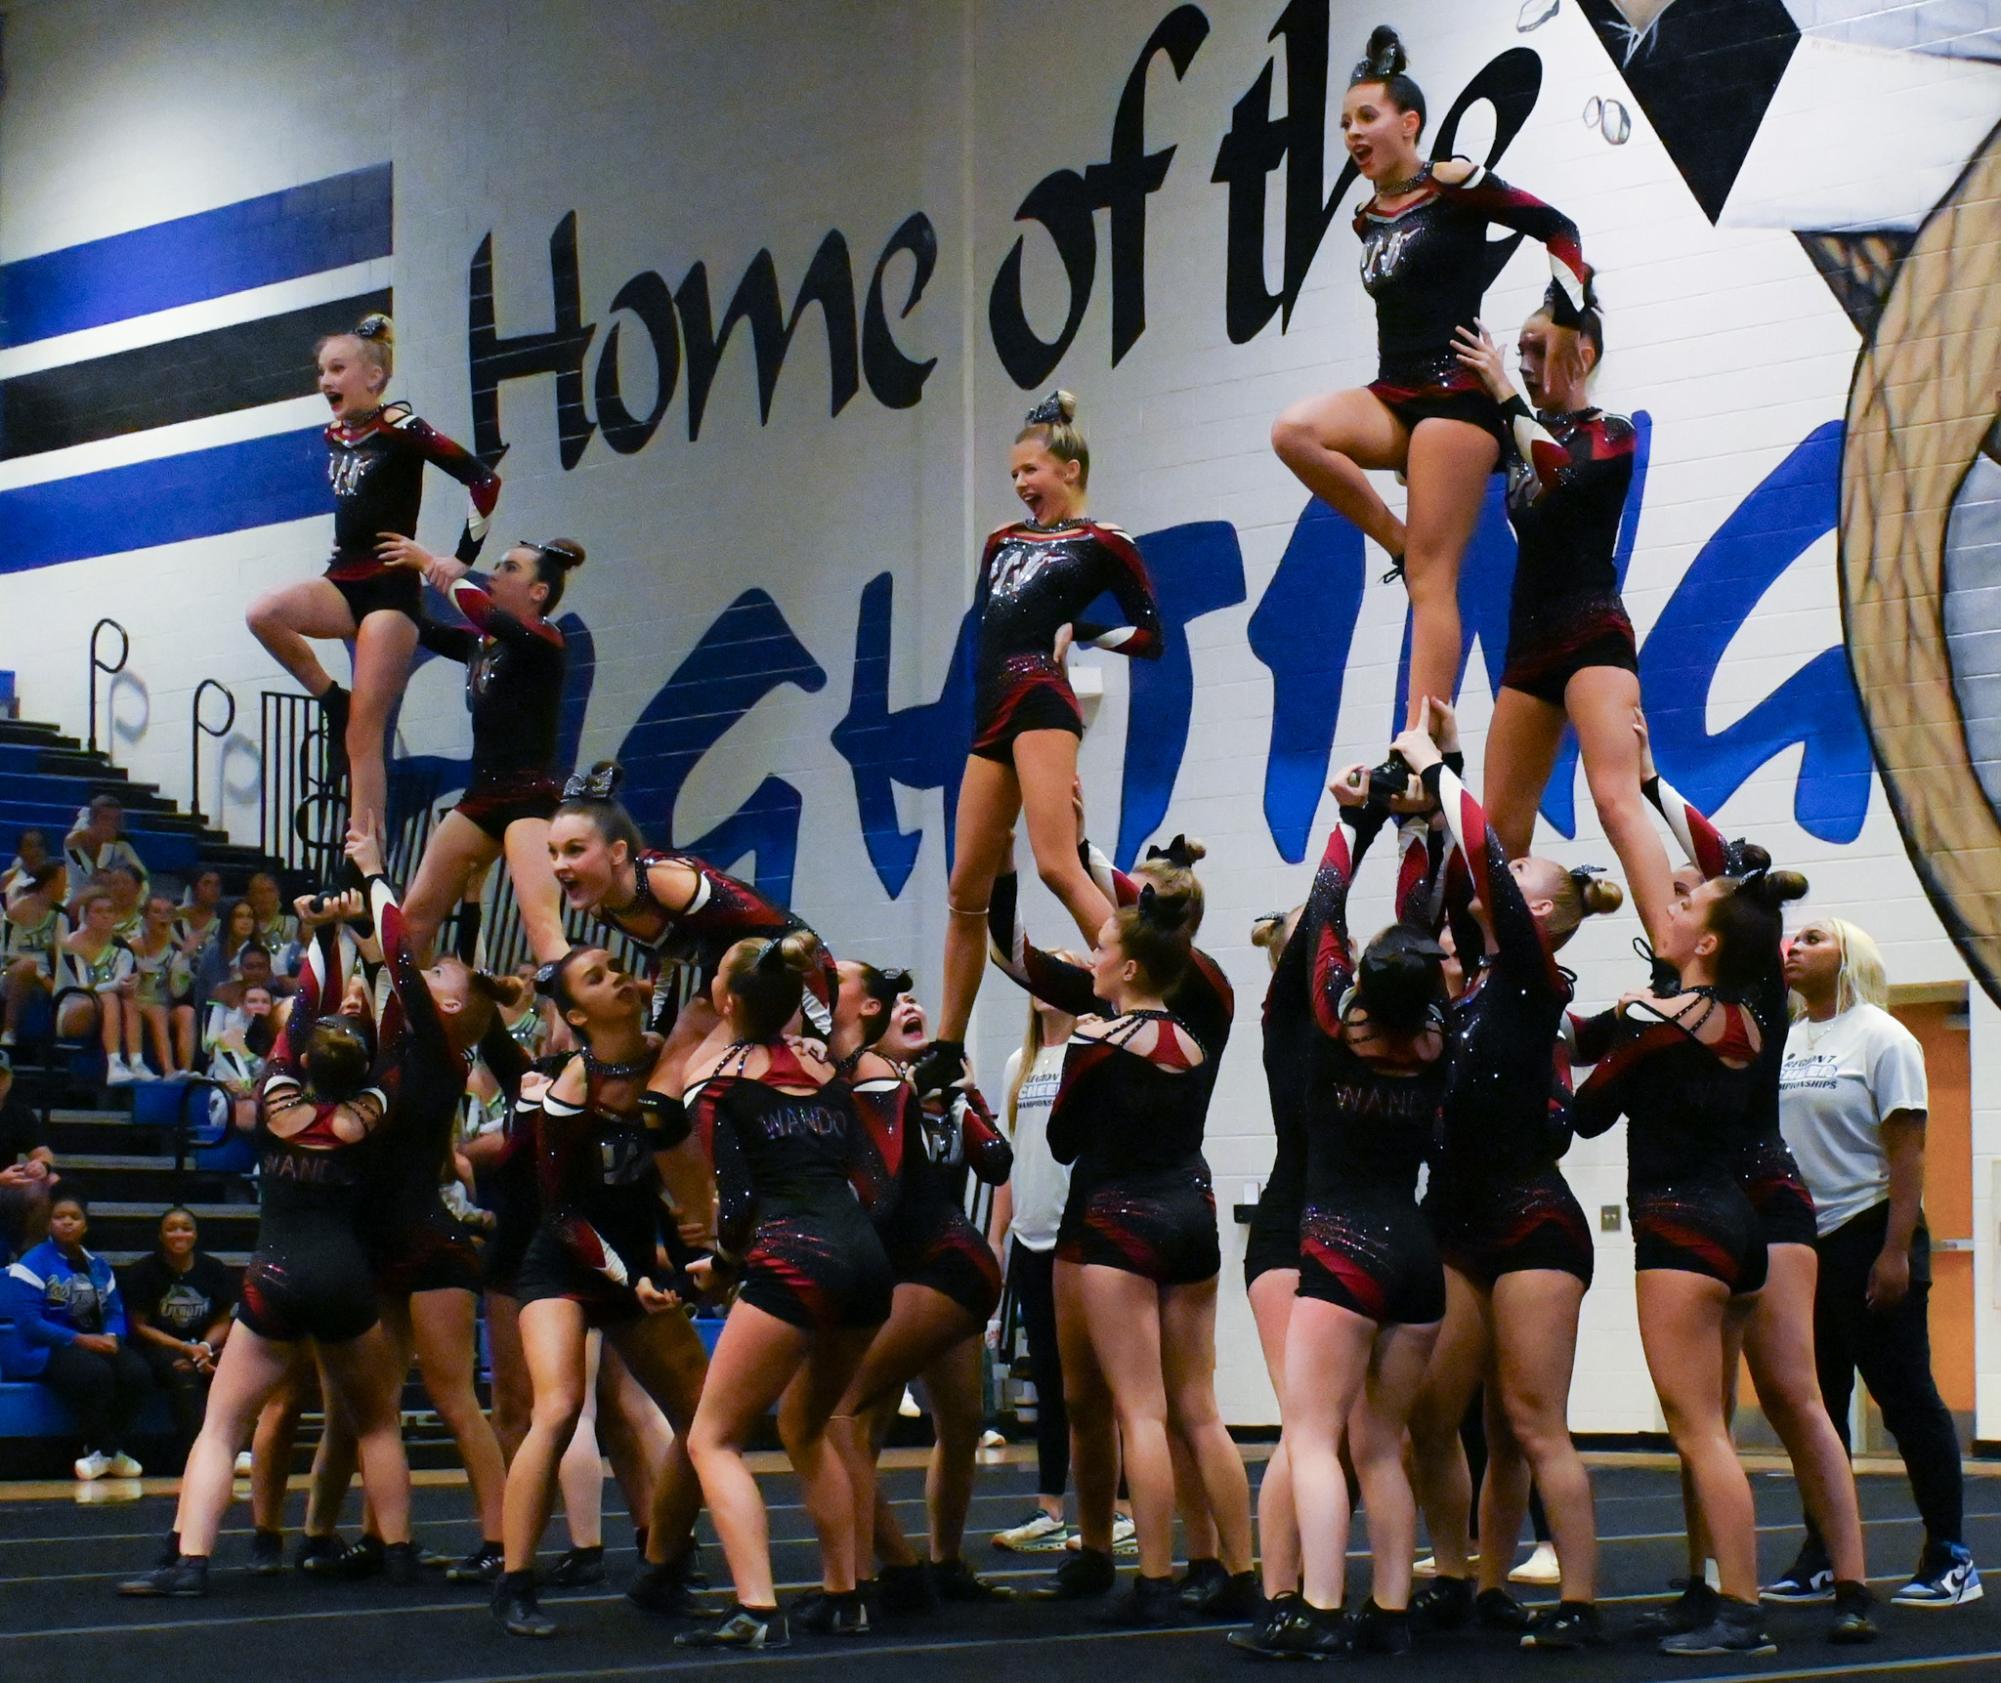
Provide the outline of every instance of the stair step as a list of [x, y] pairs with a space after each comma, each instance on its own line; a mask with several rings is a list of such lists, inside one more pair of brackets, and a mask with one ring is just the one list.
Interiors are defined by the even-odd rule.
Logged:
[[[91, 1219], [157, 1218], [166, 1206], [158, 1201], [140, 1201], [109, 1199], [93, 1199], [91, 1203]], [[188, 1206], [198, 1221], [237, 1221], [257, 1218], [259, 1208], [254, 1204], [237, 1204], [201, 1202]]]
[[[107, 1249], [95, 1251], [116, 1269], [125, 1268], [153, 1254], [150, 1250], [128, 1249]], [[247, 1250], [212, 1250], [205, 1245], [200, 1247], [206, 1254], [212, 1255], [226, 1267], [239, 1271], [247, 1268], [252, 1253]]]
[[72, 749], [81, 749], [82, 745], [78, 739], [65, 735], [55, 726], [37, 721], [0, 719], [0, 742], [25, 742]]
[[103, 1173], [173, 1172], [174, 1158], [170, 1155], [96, 1153], [92, 1152], [71, 1152], [61, 1158], [61, 1167], [66, 1172], [73, 1171], [82, 1177]]

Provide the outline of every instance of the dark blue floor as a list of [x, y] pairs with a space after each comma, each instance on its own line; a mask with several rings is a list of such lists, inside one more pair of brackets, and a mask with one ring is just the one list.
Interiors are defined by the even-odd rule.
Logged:
[[[636, 1678], [753, 1665], [810, 1668], [810, 1675], [866, 1683], [1106, 1683], [1107, 1666], [1138, 1683], [1267, 1673], [1224, 1643], [1218, 1627], [1135, 1634], [1096, 1626], [1091, 1607], [1036, 1604], [945, 1610], [848, 1641], [799, 1637], [785, 1654], [719, 1661], [674, 1650], [673, 1628], [635, 1610], [619, 1591], [633, 1564], [627, 1519], [606, 1514], [612, 1582], [599, 1589], [544, 1597], [563, 1634], [542, 1644], [504, 1637], [489, 1621], [481, 1592], [454, 1589], [435, 1576], [419, 1589], [322, 1585], [293, 1574], [262, 1580], [232, 1570], [247, 1550], [247, 1511], [238, 1506], [218, 1552], [213, 1597], [198, 1603], [118, 1600], [113, 1584], [145, 1565], [172, 1516], [169, 1497], [120, 1504], [80, 1506], [68, 1499], [0, 1504], [0, 1678], [23, 1683], [235, 1683], [295, 1677], [392, 1683], [497, 1683], [513, 1679]], [[1946, 1612], [1880, 1608], [1881, 1641], [1867, 1649], [1830, 1648], [1822, 1639], [1825, 1608], [1771, 1609], [1768, 1624], [1782, 1651], [1762, 1662], [1672, 1662], [1630, 1641], [1589, 1656], [1523, 1653], [1500, 1637], [1470, 1632], [1429, 1638], [1393, 1671], [1411, 1683], [1557, 1675], [1570, 1679], [1935, 1677], [2001, 1681], [2001, 1579], [1994, 1600]], [[1662, 1470], [1604, 1466], [1596, 1471], [1604, 1609], [1615, 1628], [1647, 1605], [1679, 1567], [1682, 1527], [1676, 1481]], [[1022, 1583], [1046, 1571], [1047, 1557], [1006, 1556], [986, 1547], [987, 1535], [1022, 1516], [1032, 1472], [1012, 1467], [983, 1470], [968, 1540], [972, 1563], [1006, 1582]], [[1872, 1476], [1861, 1481], [1870, 1566], [1884, 1600], [1913, 1563], [1921, 1539], [1902, 1480]], [[791, 1479], [765, 1480], [782, 1591], [802, 1589], [815, 1574], [815, 1549]], [[1790, 1478], [1753, 1475], [1767, 1576], [1786, 1565], [1799, 1537]], [[475, 1536], [462, 1488], [418, 1490], [419, 1540], [444, 1552], [463, 1553]], [[1968, 1480], [1969, 1536], [1977, 1555], [2001, 1571], [2001, 1481]], [[887, 1478], [908, 1527], [922, 1528], [921, 1475], [905, 1470]], [[1357, 1559], [1351, 1583], [1365, 1594], [1367, 1563]], [[558, 1521], [548, 1552], [563, 1545]]]

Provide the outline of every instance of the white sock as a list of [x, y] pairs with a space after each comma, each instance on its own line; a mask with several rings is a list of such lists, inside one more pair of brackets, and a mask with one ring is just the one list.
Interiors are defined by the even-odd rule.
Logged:
[[1705, 1557], [1703, 1565], [1703, 1580], [1707, 1587], [1720, 1592], [1720, 1572], [1716, 1560], [1712, 1557]]

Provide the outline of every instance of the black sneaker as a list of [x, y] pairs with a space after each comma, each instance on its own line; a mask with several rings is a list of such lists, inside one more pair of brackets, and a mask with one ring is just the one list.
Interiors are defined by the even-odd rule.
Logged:
[[[671, 1617], [695, 1617], [700, 1611], [688, 1575], [686, 1562], [654, 1563], [643, 1559], [626, 1592], [628, 1600], [647, 1611]], [[603, 1578], [601, 1563], [597, 1578]]]
[[1506, 1591], [1498, 1587], [1478, 1592], [1474, 1599], [1472, 1611], [1476, 1624], [1485, 1629], [1522, 1633], [1533, 1623], [1534, 1615]]
[[1704, 1580], [1684, 1581], [1678, 1598], [1641, 1616], [1633, 1624], [1634, 1635], [1647, 1639], [1677, 1636], [1706, 1628], [1715, 1620], [1718, 1595]]
[[688, 1648], [728, 1648], [763, 1650], [789, 1647], [789, 1632], [785, 1615], [778, 1608], [752, 1609], [739, 1603], [733, 1605], [710, 1625], [678, 1634], [674, 1638], [675, 1645]]
[[1113, 1557], [1108, 1553], [1084, 1547], [1070, 1555], [1038, 1585], [1024, 1592], [1027, 1599], [1075, 1600], [1101, 1596], [1115, 1588], [1117, 1575]]
[[1858, 1645], [1873, 1642], [1879, 1634], [1870, 1615], [1874, 1599], [1865, 1583], [1842, 1581], [1835, 1585], [1836, 1618], [1828, 1633], [1827, 1640], [1835, 1645]]
[[491, 1605], [492, 1616], [509, 1635], [536, 1638], [550, 1638], [556, 1635], [559, 1627], [539, 1609], [533, 1571], [504, 1573], [495, 1583]]
[[1302, 1595], [1295, 1591], [1287, 1591], [1266, 1601], [1261, 1614], [1246, 1628], [1228, 1632], [1225, 1639], [1233, 1646], [1268, 1657], [1278, 1657], [1281, 1651], [1276, 1645], [1278, 1634], [1289, 1620], [1297, 1616], [1305, 1606]]
[[927, 1562], [881, 1566], [876, 1583], [880, 1606], [884, 1615], [909, 1615], [930, 1612], [940, 1604], [941, 1595]]
[[315, 1578], [330, 1581], [354, 1582], [367, 1580], [382, 1574], [386, 1564], [386, 1546], [381, 1539], [365, 1533], [359, 1540], [331, 1555], [317, 1552], [300, 1562], [303, 1568]]
[[949, 1560], [932, 1562], [928, 1568], [931, 1587], [937, 1600], [944, 1603], [989, 1603], [1012, 1601], [1015, 1597], [1012, 1589], [978, 1576], [961, 1557]]
[[1184, 1607], [1191, 1611], [1199, 1610], [1200, 1604], [1216, 1587], [1228, 1581], [1228, 1576], [1220, 1560], [1212, 1557], [1201, 1557], [1190, 1560], [1183, 1575], [1177, 1580], [1177, 1593]]
[[1760, 1590], [1760, 1600], [1784, 1604], [1819, 1604], [1835, 1600], [1834, 1575], [1823, 1548], [1810, 1537], [1803, 1545], [1794, 1562], [1778, 1580]]
[[270, 1576], [282, 1573], [284, 1566], [282, 1535], [278, 1531], [259, 1528], [253, 1532], [248, 1570], [252, 1575]]
[[325, 752], [329, 787], [338, 790], [347, 782], [350, 770], [346, 740], [351, 698], [348, 691], [335, 683], [318, 698], [322, 718], [321, 727]]
[[1718, 1594], [1713, 1619], [1703, 1628], [1664, 1637], [1658, 1645], [1663, 1654], [1679, 1657], [1763, 1655], [1777, 1652], [1777, 1646], [1763, 1630], [1760, 1609], [1756, 1604], [1736, 1601]]
[[794, 1604], [794, 1615], [803, 1628], [817, 1634], [840, 1636], [857, 1636], [870, 1633], [871, 1626], [866, 1602], [858, 1590], [831, 1592], [823, 1588], [809, 1597], [803, 1597]]
[[1413, 1620], [1409, 1611], [1382, 1609], [1371, 1599], [1355, 1614], [1350, 1633], [1354, 1652], [1393, 1656], [1408, 1653], [1414, 1644]]
[[178, 1531], [169, 1531], [154, 1559], [153, 1565], [155, 1570], [173, 1565], [180, 1557], [180, 1535]]
[[117, 1590], [121, 1596], [159, 1598], [199, 1598], [208, 1595], [208, 1561], [206, 1557], [178, 1555], [172, 1564], [158, 1567], [142, 1577], [120, 1583]]
[[446, 1570], [447, 1581], [463, 1584], [490, 1584], [500, 1576], [503, 1570], [504, 1550], [499, 1542], [485, 1539], [461, 1561], [449, 1565]]
[[1220, 1580], [1211, 1582], [1204, 1594], [1192, 1601], [1184, 1587], [1179, 1598], [1184, 1612], [1214, 1622], [1239, 1623], [1261, 1618], [1265, 1605], [1257, 1575], [1249, 1570], [1233, 1575], [1224, 1574]]
[[1474, 1585], [1470, 1578], [1439, 1575], [1417, 1590], [1411, 1599], [1409, 1613], [1428, 1630], [1442, 1632], [1463, 1628], [1472, 1617], [1475, 1603]]
[[412, 1587], [421, 1583], [422, 1571], [419, 1550], [415, 1543], [406, 1541], [381, 1546], [381, 1570], [388, 1583], [397, 1587]]
[[1129, 1628], [1164, 1628], [1181, 1622], [1182, 1610], [1175, 1580], [1171, 1577], [1150, 1578], [1136, 1573], [1127, 1589], [1097, 1616], [1100, 1623]]
[[1271, 1617], [1249, 1630], [1229, 1632], [1226, 1638], [1231, 1644], [1266, 1658], [1317, 1661], [1348, 1658], [1354, 1651], [1353, 1628], [1340, 1609], [1317, 1609], [1295, 1593], [1273, 1599]]
[[582, 1587], [602, 1583], [606, 1576], [603, 1546], [574, 1547], [564, 1552], [546, 1575], [546, 1583], [561, 1587]]
[[336, 1532], [321, 1536], [302, 1533], [294, 1550], [293, 1564], [296, 1569], [315, 1575], [327, 1571], [331, 1565], [346, 1553], [347, 1546]]
[[1580, 1602], [1565, 1602], [1555, 1609], [1535, 1615], [1520, 1638], [1522, 1648], [1552, 1650], [1575, 1650], [1602, 1646], [1606, 1641], [1595, 1604]]

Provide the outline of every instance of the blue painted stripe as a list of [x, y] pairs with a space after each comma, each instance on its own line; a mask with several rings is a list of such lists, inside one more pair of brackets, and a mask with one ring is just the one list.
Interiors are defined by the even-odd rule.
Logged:
[[331, 512], [323, 428], [313, 427], [0, 492], [0, 573], [22, 572], [80, 559], [191, 540]]
[[384, 163], [0, 266], [0, 346], [13, 346], [385, 256], [392, 252], [392, 166]]

